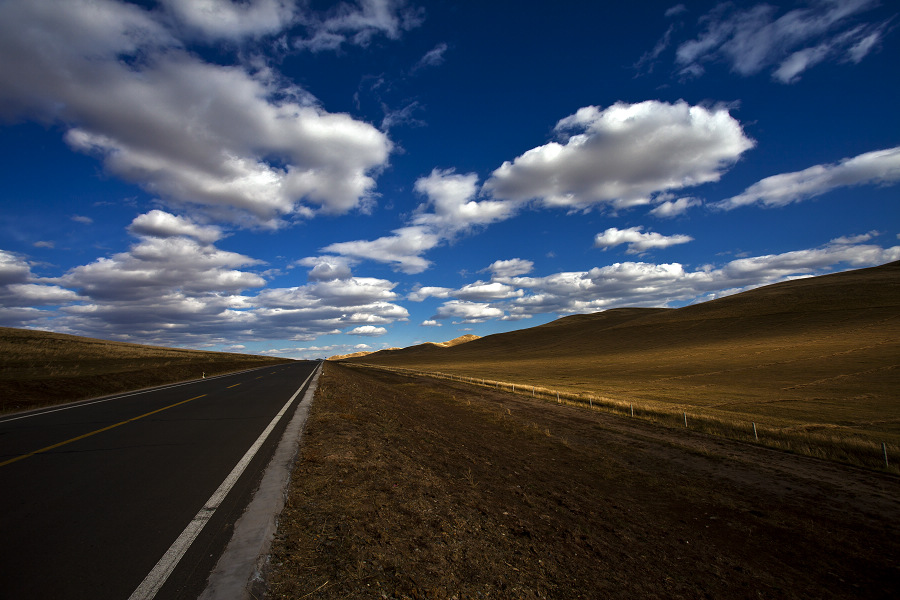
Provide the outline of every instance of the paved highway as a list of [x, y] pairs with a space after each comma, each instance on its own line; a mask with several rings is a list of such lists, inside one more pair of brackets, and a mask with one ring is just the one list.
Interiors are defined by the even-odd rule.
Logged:
[[[196, 598], [202, 591], [208, 575], [230, 537], [234, 522], [246, 506], [285, 426], [300, 400], [298, 393], [318, 364], [314, 362], [298, 362], [26, 414], [0, 416], [0, 598], [61, 599]], [[201, 529], [159, 589], [145, 581], [164, 556], [172, 557], [172, 547], [202, 516]], [[288, 409], [227, 495], [221, 486], [286, 405]], [[211, 498], [217, 498], [215, 511], [210, 509]]]

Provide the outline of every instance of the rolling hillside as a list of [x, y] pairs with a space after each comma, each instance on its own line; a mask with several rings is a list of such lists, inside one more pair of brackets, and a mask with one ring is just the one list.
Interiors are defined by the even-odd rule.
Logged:
[[882, 266], [781, 283], [678, 309], [624, 308], [587, 315], [568, 316], [541, 326], [482, 338], [456, 347], [420, 346], [376, 353], [349, 361], [483, 377], [574, 392], [589, 392], [623, 400], [670, 404], [783, 425], [886, 433], [900, 440], [900, 261]]
[[198, 378], [204, 374], [208, 376], [286, 362], [286, 359], [218, 352], [210, 352], [133, 344], [40, 331], [0, 327], [0, 412], [20, 410]]

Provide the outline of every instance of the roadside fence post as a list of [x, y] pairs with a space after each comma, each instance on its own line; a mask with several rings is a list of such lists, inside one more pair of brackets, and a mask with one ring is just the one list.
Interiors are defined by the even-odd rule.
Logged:
[[686, 412], [683, 412], [684, 422], [684, 426], [687, 427], [687, 423]]
[[886, 444], [882, 441], [882, 447], [884, 460], [885, 468], [888, 468], [889, 465], [887, 452], [886, 448]]
[[560, 403], [559, 391], [556, 392], [557, 398], [558, 403]]
[[630, 407], [631, 413], [631, 417], [634, 417], [634, 413], [633, 404], [631, 404]]
[[753, 427], [753, 432], [755, 441], [758, 441], [757, 429], [756, 424], [755, 422], [752, 423]]

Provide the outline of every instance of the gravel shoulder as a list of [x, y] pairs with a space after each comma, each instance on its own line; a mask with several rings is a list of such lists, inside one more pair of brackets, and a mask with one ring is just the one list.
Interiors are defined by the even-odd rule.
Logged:
[[327, 362], [320, 382], [271, 555], [266, 595], [270, 598], [724, 598], [892, 598], [900, 595], [900, 478], [893, 476], [608, 414], [450, 382], [353, 369]]

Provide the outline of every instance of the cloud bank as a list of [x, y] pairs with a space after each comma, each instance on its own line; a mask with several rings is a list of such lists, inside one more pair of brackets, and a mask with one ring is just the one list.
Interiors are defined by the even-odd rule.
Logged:
[[[64, 126], [66, 142], [75, 150], [99, 156], [108, 171], [151, 192], [173, 207], [202, 209], [219, 219], [252, 226], [276, 227], [292, 216], [310, 217], [319, 212], [340, 214], [361, 206], [371, 197], [377, 172], [386, 165], [393, 143], [372, 125], [321, 109], [309, 93], [282, 80], [268, 68], [209, 63], [185, 49], [160, 13], [109, 0], [57, 2], [47, 0], [0, 4], [0, 52], [5, 58], [0, 65], [0, 118], [30, 117]], [[242, 5], [218, 2], [167, 3], [177, 17], [206, 35], [239, 35], [280, 27], [290, 14], [289, 4], [269, 1]], [[212, 32], [212, 23], [230, 30]]]

